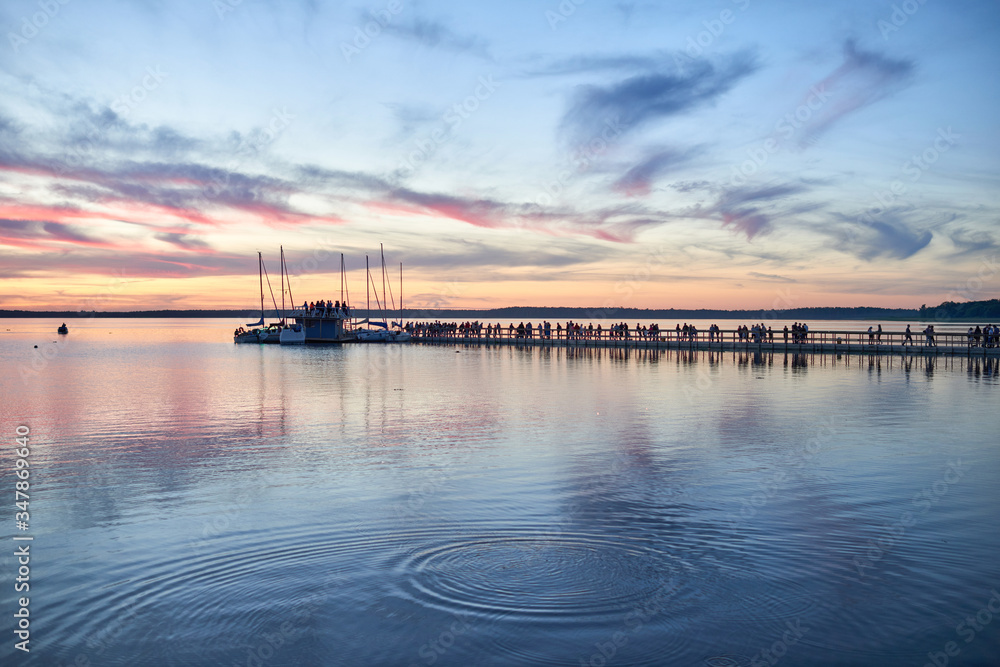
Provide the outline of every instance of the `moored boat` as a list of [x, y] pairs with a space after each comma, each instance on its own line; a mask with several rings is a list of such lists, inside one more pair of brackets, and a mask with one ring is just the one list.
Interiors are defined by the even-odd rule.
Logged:
[[285, 325], [281, 330], [279, 337], [279, 342], [281, 345], [302, 344], [306, 343], [306, 332], [302, 325], [295, 323], [296, 324]]
[[253, 323], [248, 323], [246, 327], [255, 327], [245, 331], [241, 326], [234, 331], [234, 343], [240, 343], [247, 344], [251, 343], [278, 342], [278, 333], [275, 332], [273, 341], [268, 341], [269, 334], [265, 332], [265, 325], [263, 301], [263, 265], [262, 254], [258, 252], [259, 279], [260, 287], [261, 319], [257, 322]]
[[[359, 342], [387, 343], [398, 343], [411, 341], [411, 334], [405, 330], [402, 323], [403, 306], [402, 301], [402, 264], [400, 264], [399, 322], [392, 322], [391, 327], [385, 316], [389, 304], [388, 300], [392, 298], [391, 287], [388, 293], [388, 299], [386, 289], [387, 285], [386, 269], [384, 251], [380, 245], [383, 287], [381, 302], [379, 299], [377, 287], [374, 291], [377, 305], [382, 312], [382, 322], [372, 322], [367, 318], [358, 324], [366, 324], [367, 328], [357, 330], [356, 336]], [[373, 284], [366, 257], [367, 287]], [[370, 312], [370, 291], [368, 308]]]
[[62, 325], [58, 327], [57, 332], [59, 334], [68, 334], [68, 328], [64, 322]]

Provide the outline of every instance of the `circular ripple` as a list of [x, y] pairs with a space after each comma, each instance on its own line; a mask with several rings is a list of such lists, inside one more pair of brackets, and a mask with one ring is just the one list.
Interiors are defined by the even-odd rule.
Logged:
[[436, 545], [414, 553], [404, 565], [414, 597], [426, 604], [448, 610], [497, 612], [542, 618], [556, 619], [593, 617], [619, 612], [653, 596], [676, 570], [667, 554], [651, 547], [642, 540], [575, 533], [549, 534], [501, 533], [468, 538], [462, 541]]

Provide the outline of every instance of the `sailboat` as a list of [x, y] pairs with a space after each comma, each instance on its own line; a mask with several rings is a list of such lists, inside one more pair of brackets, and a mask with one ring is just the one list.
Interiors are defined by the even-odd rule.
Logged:
[[[302, 344], [306, 343], [306, 334], [305, 329], [302, 324], [298, 323], [287, 324], [284, 317], [285, 313], [285, 279], [287, 275], [287, 270], [283, 250], [283, 246], [280, 247], [280, 257], [282, 300], [282, 321], [281, 319], [282, 328], [279, 334], [279, 341], [280, 345]], [[290, 301], [294, 304], [294, 300], [291, 291], [290, 279], [288, 282], [288, 292]]]
[[[278, 323], [265, 325], [263, 284], [266, 273], [262, 258], [262, 253], [258, 252], [261, 316], [259, 322], [247, 323], [246, 327], [257, 327], [245, 330], [241, 327], [234, 332], [234, 343], [250, 343], [273, 344], [279, 343], [280, 334], [282, 330], [282, 324]], [[277, 307], [268, 277], [268, 283], [275, 309], [277, 312]]]
[[261, 343], [260, 334], [263, 329], [264, 323], [263, 290], [263, 265], [261, 252], [258, 252], [261, 313], [261, 317], [258, 322], [245, 324], [248, 327], [260, 327], [245, 330], [240, 326], [234, 333], [234, 343]]
[[[402, 329], [402, 323], [393, 323], [394, 327], [398, 326], [400, 328], [391, 328], [385, 317], [385, 312], [389, 305], [386, 296], [386, 268], [383, 247], [380, 243], [383, 285], [383, 292], [381, 302], [375, 289], [376, 302], [383, 314], [382, 322], [371, 322], [369, 317], [364, 323], [378, 328], [374, 329], [364, 329], [358, 330], [357, 337], [360, 342], [405, 342], [410, 340], [410, 334]], [[402, 313], [402, 265], [400, 265], [400, 321]], [[366, 271], [368, 284], [372, 284], [372, 280], [368, 265], [368, 259], [366, 255]], [[370, 312], [370, 298], [367, 306]], [[391, 287], [388, 295], [391, 297]]]

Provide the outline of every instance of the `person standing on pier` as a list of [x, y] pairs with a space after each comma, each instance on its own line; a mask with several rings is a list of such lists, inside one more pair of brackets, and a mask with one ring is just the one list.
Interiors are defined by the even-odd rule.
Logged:
[[881, 336], [883, 332], [883, 330], [881, 324], [878, 324], [877, 328], [876, 337], [876, 344], [879, 345], [881, 344]]
[[926, 344], [929, 346], [936, 347], [934, 339], [934, 330], [933, 325], [928, 325], [923, 332], [926, 337]]
[[912, 346], [913, 343], [911, 331], [911, 326], [908, 324], [905, 331], [905, 337], [903, 343], [904, 348], [908, 342]]

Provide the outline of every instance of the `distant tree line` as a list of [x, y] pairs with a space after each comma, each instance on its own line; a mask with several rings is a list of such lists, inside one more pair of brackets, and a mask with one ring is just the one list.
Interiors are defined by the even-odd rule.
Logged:
[[[777, 310], [667, 309], [646, 309], [619, 307], [603, 308], [537, 307], [511, 307], [488, 309], [405, 309], [402, 316], [406, 319], [433, 320], [476, 320], [480, 321], [526, 319], [577, 320], [585, 319], [668, 320], [742, 319], [748, 321], [776, 319], [789, 320], [987, 320], [1000, 321], [1000, 299], [985, 301], [947, 302], [931, 307], [924, 305], [917, 309], [898, 309], [867, 307], [808, 307]], [[66, 319], [73, 318], [242, 318], [259, 319], [260, 311], [243, 309], [108, 311], [46, 311], [0, 310], [0, 318], [14, 318], [49, 317]], [[375, 310], [354, 309], [355, 317], [382, 318], [383, 312]], [[398, 318], [398, 311], [385, 313], [385, 318]], [[276, 311], [270, 310], [265, 313], [268, 320], [276, 317]]]
[[947, 301], [937, 306], [928, 307], [923, 304], [918, 311], [920, 319], [931, 320], [981, 320], [1000, 321], [1000, 298], [982, 301], [959, 302]]

